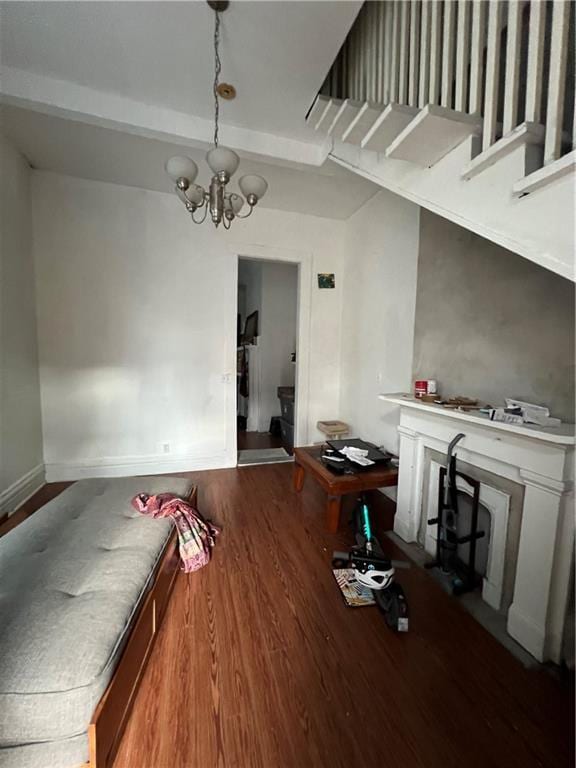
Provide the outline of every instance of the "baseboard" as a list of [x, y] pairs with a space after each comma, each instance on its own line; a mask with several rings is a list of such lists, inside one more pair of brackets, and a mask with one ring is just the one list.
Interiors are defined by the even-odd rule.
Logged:
[[507, 631], [519, 644], [535, 657], [538, 661], [542, 662], [546, 660], [545, 655], [545, 633], [542, 627], [538, 625], [529, 617], [522, 613], [514, 603], [510, 607], [507, 619]]
[[44, 464], [38, 464], [4, 491], [0, 493], [0, 516], [6, 513], [10, 515], [14, 512], [26, 501], [40, 489], [45, 483], [45, 468]]
[[173, 455], [169, 457], [164, 455], [111, 457], [80, 460], [79, 461], [51, 462], [46, 463], [46, 482], [71, 481], [94, 478], [121, 477], [138, 476], [164, 474], [236, 467], [237, 461], [236, 451], [203, 457], [189, 454]]

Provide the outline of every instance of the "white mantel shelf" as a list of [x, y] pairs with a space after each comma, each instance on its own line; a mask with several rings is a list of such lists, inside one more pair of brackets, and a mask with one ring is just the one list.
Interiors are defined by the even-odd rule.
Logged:
[[575, 425], [571, 424], [562, 424], [556, 427], [542, 427], [535, 425], [520, 425], [491, 421], [487, 415], [474, 412], [467, 412], [446, 408], [436, 404], [423, 402], [411, 395], [402, 393], [378, 394], [379, 399], [392, 404], [425, 412], [430, 415], [435, 415], [463, 422], [468, 422], [476, 425], [519, 435], [523, 437], [564, 446], [576, 446]]

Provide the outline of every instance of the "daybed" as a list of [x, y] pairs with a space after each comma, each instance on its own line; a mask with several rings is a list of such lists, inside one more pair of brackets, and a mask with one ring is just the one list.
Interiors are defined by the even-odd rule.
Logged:
[[154, 641], [178, 568], [177, 541], [170, 521], [143, 517], [129, 505], [135, 493], [170, 491], [195, 502], [195, 490], [190, 481], [178, 478], [132, 478], [108, 480], [87, 480], [76, 483], [0, 539], [0, 768], [105, 768], [111, 764], [143, 670]]

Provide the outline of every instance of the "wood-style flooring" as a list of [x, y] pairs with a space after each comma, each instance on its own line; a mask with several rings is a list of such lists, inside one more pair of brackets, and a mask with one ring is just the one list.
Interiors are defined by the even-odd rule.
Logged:
[[281, 437], [272, 435], [268, 432], [263, 433], [260, 432], [237, 430], [237, 446], [238, 450], [264, 449], [269, 448], [276, 448], [283, 447], [283, 442]]
[[324, 496], [310, 481], [298, 496], [291, 490], [291, 465], [279, 464], [234, 470], [221, 470], [192, 474], [199, 486], [199, 509], [224, 527], [210, 565], [194, 575], [180, 574], [113, 768], [477, 768], [566, 768], [571, 765], [573, 693], [544, 669], [527, 670], [436, 584], [430, 575], [416, 567], [400, 573], [411, 607], [411, 633], [394, 635], [374, 608], [346, 609], [330, 571], [331, 550], [350, 542], [349, 532], [329, 536], [324, 530]]

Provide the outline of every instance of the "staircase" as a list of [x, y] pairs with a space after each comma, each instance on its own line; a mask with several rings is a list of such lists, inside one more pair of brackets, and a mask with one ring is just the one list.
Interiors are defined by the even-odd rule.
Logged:
[[555, 0], [544, 2], [537, 0], [444, 0], [416, 0], [401, 2], [388, 0], [365, 2], [308, 115], [307, 122], [332, 140], [331, 159], [391, 190], [563, 276], [574, 280], [574, 168], [576, 161], [576, 131], [574, 121], [574, 3]]

